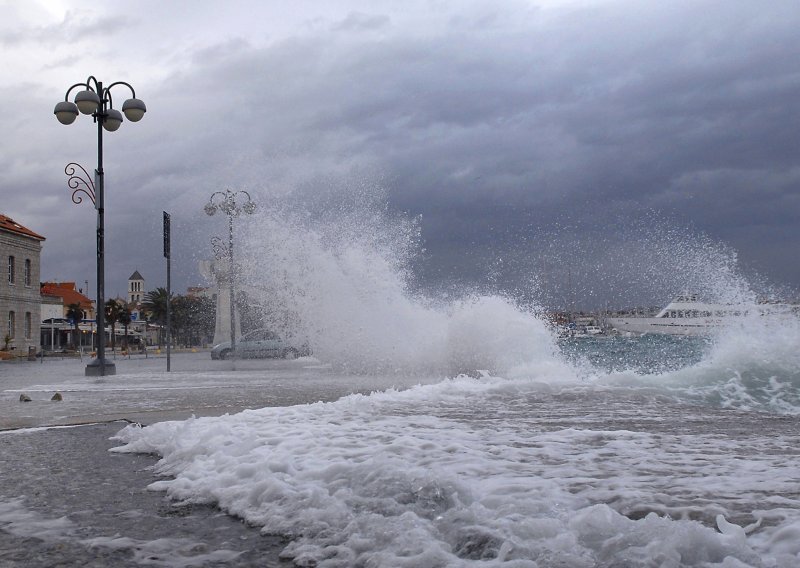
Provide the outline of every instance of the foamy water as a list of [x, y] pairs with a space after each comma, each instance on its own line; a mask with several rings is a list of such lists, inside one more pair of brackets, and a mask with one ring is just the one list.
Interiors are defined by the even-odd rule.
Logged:
[[[282, 554], [302, 566], [654, 566], [795, 567], [800, 559], [800, 474], [797, 362], [787, 350], [790, 340], [750, 341], [732, 330], [709, 342], [663, 338], [595, 340], [595, 354], [623, 351], [618, 368], [567, 358], [542, 322], [494, 296], [457, 304], [446, 315], [447, 357], [461, 359], [474, 376], [460, 375], [410, 389], [349, 396], [334, 402], [247, 411], [237, 415], [125, 428], [117, 437], [123, 445], [114, 451], [156, 453], [162, 456], [156, 470], [167, 477], [151, 486], [177, 500], [211, 503], [262, 528], [264, 533], [289, 536], [292, 541]], [[647, 370], [654, 361], [678, 357], [679, 363]], [[782, 336], [797, 329], [787, 326], [774, 330]], [[480, 363], [493, 369], [474, 372]]]
[[169, 477], [151, 487], [182, 501], [216, 503], [228, 512], [263, 527], [263, 532], [294, 537], [283, 554], [301, 565], [340, 566], [368, 565], [381, 566], [796, 566], [800, 553], [800, 500], [797, 496], [800, 432], [796, 423], [774, 415], [722, 410], [676, 402], [673, 388], [622, 387], [580, 382], [462, 376], [404, 391], [349, 396], [336, 402], [249, 411], [233, 416], [125, 428], [118, 436], [125, 452], [155, 452], [163, 456], [157, 470]]
[[[166, 478], [151, 485], [175, 499], [215, 504], [271, 533], [292, 538], [283, 555], [301, 566], [355, 566], [428, 567], [455, 566], [796, 567], [800, 562], [800, 428], [795, 417], [799, 414], [800, 361], [794, 347], [800, 338], [796, 321], [727, 330], [704, 345], [618, 339], [599, 345], [593, 355], [567, 356], [545, 322], [500, 295], [470, 295], [446, 301], [421, 298], [410, 292], [406, 267], [419, 236], [412, 221], [390, 218], [384, 209], [351, 203], [331, 216], [310, 220], [288, 212], [264, 214], [247, 240], [245, 279], [249, 294], [262, 302], [265, 325], [309, 339], [317, 357], [335, 370], [369, 376], [413, 375], [433, 384], [346, 397], [334, 402], [246, 411], [236, 415], [125, 428], [118, 434], [119, 452], [153, 452], [162, 456], [157, 468]], [[754, 297], [736, 272], [735, 259], [704, 243], [698, 248], [680, 250], [719, 302]], [[644, 364], [629, 355], [637, 350]]]

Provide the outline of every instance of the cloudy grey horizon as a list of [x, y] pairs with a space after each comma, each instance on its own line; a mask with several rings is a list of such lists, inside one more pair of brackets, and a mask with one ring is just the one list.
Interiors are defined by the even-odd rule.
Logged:
[[[88, 116], [63, 127], [52, 114], [68, 87], [93, 75], [104, 82], [129, 81], [149, 109], [143, 120], [104, 135], [106, 186], [106, 297], [124, 295], [128, 276], [138, 269], [151, 289], [165, 284], [160, 215], [169, 210], [173, 221], [173, 290], [204, 284], [196, 264], [210, 255], [209, 237], [225, 232], [224, 219], [207, 217], [202, 208], [214, 191], [246, 188], [264, 209], [325, 188], [374, 187], [394, 212], [420, 218], [423, 253], [412, 263], [415, 287], [437, 291], [494, 288], [527, 297], [537, 295], [552, 308], [647, 302], [685, 284], [678, 278], [647, 289], [633, 275], [673, 272], [688, 248], [713, 243], [736, 257], [739, 269], [792, 294], [800, 287], [800, 161], [797, 138], [800, 127], [800, 8], [795, 1], [655, 1], [353, 2], [140, 2], [98, 3], [72, 1], [3, 2], [0, 35], [5, 64], [2, 70], [2, 212], [45, 237], [41, 279], [95, 283], [95, 213], [90, 204], [73, 205], [63, 167], [77, 161], [90, 170], [96, 165], [96, 128]], [[117, 108], [129, 93], [113, 90]]]

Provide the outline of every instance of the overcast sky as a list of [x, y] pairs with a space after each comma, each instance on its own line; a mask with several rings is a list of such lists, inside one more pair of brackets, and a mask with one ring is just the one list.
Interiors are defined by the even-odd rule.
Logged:
[[[107, 296], [124, 294], [128, 275], [139, 269], [150, 288], [164, 285], [165, 271], [161, 250], [161, 210], [173, 213], [173, 290], [202, 283], [196, 261], [209, 255], [208, 238], [224, 229], [223, 219], [206, 217], [202, 209], [212, 192], [228, 188], [249, 190], [259, 203], [277, 203], [314, 187], [356, 184], [387, 193], [390, 209], [420, 216], [425, 253], [414, 264], [419, 284], [439, 289], [457, 283], [480, 287], [487, 281], [511, 290], [533, 280], [550, 289], [549, 298], [567, 300], [563, 288], [602, 300], [624, 275], [618, 271], [625, 248], [666, 238], [718, 242], [737, 254], [741, 269], [760, 273], [766, 281], [795, 288], [800, 284], [800, 4], [797, 0], [743, 1], [458, 1], [128, 2], [0, 0], [0, 88], [5, 111], [0, 114], [0, 211], [47, 237], [42, 254], [42, 279], [87, 281], [95, 296], [94, 209], [72, 203], [63, 166], [75, 160], [90, 170], [96, 166], [96, 128], [84, 115], [69, 127], [57, 123], [52, 110], [68, 87], [93, 75], [103, 82], [129, 81], [149, 109], [144, 119], [105, 135]], [[637, 251], [638, 262], [664, 262], [665, 255]], [[112, 91], [117, 108], [129, 95], [123, 87]]]

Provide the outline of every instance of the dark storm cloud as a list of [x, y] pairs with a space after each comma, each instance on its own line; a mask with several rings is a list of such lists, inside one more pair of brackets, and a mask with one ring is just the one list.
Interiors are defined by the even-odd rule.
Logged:
[[[121, 283], [137, 262], [162, 270], [150, 249], [123, 237], [146, 229], [156, 232], [161, 208], [171, 209], [193, 237], [185, 246], [187, 284], [192, 284], [194, 258], [203, 256], [204, 227], [219, 228], [201, 212], [210, 192], [229, 186], [246, 188], [265, 201], [277, 200], [322, 178], [359, 179], [366, 175], [388, 190], [391, 207], [421, 216], [426, 253], [416, 267], [429, 283], [484, 280], [491, 271], [517, 281], [531, 279], [537, 251], [553, 249], [543, 238], [568, 241], [573, 263], [589, 265], [580, 250], [599, 255], [597, 232], [618, 230], [617, 224], [653, 213], [728, 242], [748, 261], [778, 280], [798, 284], [800, 269], [790, 253], [800, 242], [789, 228], [800, 215], [800, 162], [795, 149], [800, 123], [800, 42], [795, 41], [800, 17], [795, 2], [745, 2], [609, 2], [541, 9], [521, 2], [411, 5], [409, 12], [431, 12], [410, 24], [378, 6], [355, 10], [268, 42], [231, 33], [164, 59], [185, 61], [162, 79], [146, 81], [147, 120], [115, 135], [108, 151], [108, 172], [114, 179], [111, 245], [119, 249]], [[64, 159], [65, 138], [38, 141]]]
[[[798, 205], [784, 196], [798, 187], [796, 178], [777, 186], [765, 172], [784, 171], [797, 163], [790, 143], [800, 123], [798, 110], [800, 43], [792, 41], [797, 17], [780, 9], [754, 14], [752, 8], [703, 14], [684, 4], [647, 14], [628, 5], [577, 10], [543, 26], [534, 12], [508, 13], [498, 9], [492, 26], [480, 28], [454, 21], [442, 32], [410, 40], [402, 34], [374, 37], [342, 33], [356, 22], [379, 22], [363, 15], [347, 17], [331, 34], [292, 39], [266, 49], [224, 49], [189, 79], [206, 76], [222, 81], [216, 90], [244, 112], [217, 123], [209, 131], [227, 138], [238, 131], [247, 142], [270, 156], [293, 159], [312, 171], [356, 164], [374, 164], [386, 171], [393, 205], [422, 215], [432, 265], [447, 263], [444, 255], [462, 258], [455, 263], [478, 279], [486, 269], [486, 258], [525, 254], [513, 245], [556, 214], [597, 221], [598, 205], [623, 217], [659, 207], [685, 212], [686, 221], [721, 237], [737, 237], [729, 229], [733, 218], [739, 227], [781, 216]], [[723, 173], [767, 186], [766, 193], [741, 189], [735, 196]], [[689, 198], [675, 188], [692, 178], [701, 178]], [[241, 84], [242, 90], [222, 93], [221, 88]], [[784, 265], [777, 272], [793, 278]], [[747, 252], [748, 242], [734, 242]]]

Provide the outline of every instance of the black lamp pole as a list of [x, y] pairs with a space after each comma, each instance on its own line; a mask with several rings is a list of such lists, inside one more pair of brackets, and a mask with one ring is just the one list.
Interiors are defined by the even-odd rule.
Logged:
[[[139, 121], [146, 111], [146, 106], [141, 100], [137, 99], [133, 87], [125, 82], [116, 82], [104, 88], [102, 83], [91, 75], [86, 82], [75, 84], [67, 90], [64, 101], [58, 103], [53, 111], [60, 123], [68, 125], [75, 121], [79, 113], [92, 115], [97, 124], [98, 136], [98, 162], [94, 182], [83, 167], [75, 163], [68, 164], [64, 172], [69, 176], [68, 185], [73, 190], [72, 201], [78, 205], [83, 199], [80, 193], [86, 194], [93, 202], [97, 211], [97, 229], [96, 233], [97, 247], [97, 298], [96, 317], [98, 334], [96, 358], [87, 365], [85, 372], [86, 376], [97, 376], [112, 375], [116, 373], [115, 363], [105, 360], [105, 305], [104, 282], [104, 182], [103, 159], [103, 129], [113, 132], [117, 130], [123, 121], [122, 113], [114, 109], [110, 89], [118, 85], [124, 85], [130, 89], [132, 97], [123, 103], [122, 109], [127, 119], [133, 122]], [[77, 87], [85, 87], [75, 95], [74, 103], [69, 101], [69, 95]], [[79, 167], [85, 177], [75, 171]]]

